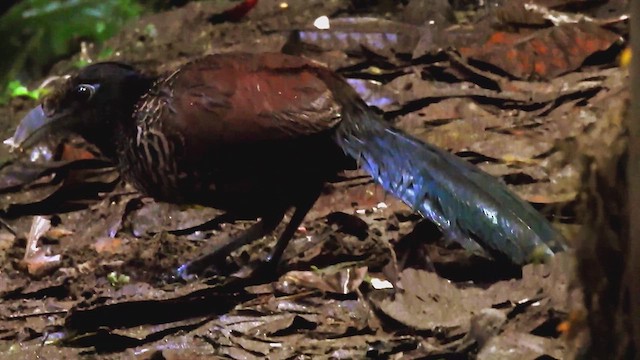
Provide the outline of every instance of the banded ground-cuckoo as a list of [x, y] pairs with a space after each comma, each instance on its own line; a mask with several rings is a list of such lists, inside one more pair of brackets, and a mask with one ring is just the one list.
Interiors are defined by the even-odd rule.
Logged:
[[[448, 239], [456, 241], [470, 251], [506, 258], [516, 264], [523, 264], [536, 256], [553, 254], [566, 248], [565, 240], [538, 211], [508, 190], [506, 186], [463, 159], [393, 128], [378, 114], [369, 108], [343, 78], [323, 66], [302, 58], [276, 53], [255, 54], [233, 53], [206, 56], [183, 65], [165, 76], [150, 77], [125, 64], [111, 62], [94, 64], [82, 69], [23, 119], [15, 133], [6, 143], [14, 147], [25, 148], [52, 130], [76, 132], [92, 143], [116, 163], [124, 178], [141, 191], [159, 200], [175, 203], [195, 203], [226, 210], [226, 219], [253, 218], [261, 219], [238, 238], [219, 249], [218, 253], [226, 253], [273, 231], [290, 208], [296, 208], [272, 253], [272, 263], [279, 259], [288, 242], [319, 195], [324, 183], [355, 160], [382, 187], [438, 226]], [[183, 274], [197, 272], [218, 255], [208, 254], [180, 268]]]

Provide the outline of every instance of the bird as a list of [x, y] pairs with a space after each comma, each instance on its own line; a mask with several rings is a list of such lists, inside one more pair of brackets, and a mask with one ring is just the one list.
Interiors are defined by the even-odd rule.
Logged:
[[208, 206], [225, 211], [218, 221], [249, 219], [259, 220], [236, 238], [220, 244], [217, 249], [182, 265], [179, 270], [180, 275], [197, 273], [224, 254], [273, 232], [292, 208], [293, 212], [266, 262], [277, 263], [290, 240], [321, 193], [324, 185], [343, 170], [356, 164], [389, 193], [438, 226], [444, 237], [473, 253], [521, 265], [569, 249], [566, 240], [533, 206], [510, 191], [506, 185], [469, 162], [445, 150], [420, 140], [396, 128], [379, 113], [369, 107], [343, 77], [321, 64], [305, 58], [281, 53], [221, 53], [202, 56], [161, 75], [149, 75], [125, 63], [105, 62], [89, 65], [70, 77], [24, 117], [13, 136], [4, 142], [13, 148], [25, 149], [50, 133], [75, 133], [82, 136], [116, 164], [123, 178], [143, 193], [160, 201]]

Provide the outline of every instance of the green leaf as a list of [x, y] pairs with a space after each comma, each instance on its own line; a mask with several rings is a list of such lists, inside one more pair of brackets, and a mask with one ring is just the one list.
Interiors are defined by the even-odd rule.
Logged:
[[7, 93], [9, 98], [25, 96], [33, 99], [37, 100], [42, 97], [45, 93], [45, 89], [38, 89], [30, 90], [18, 80], [14, 80], [9, 82], [7, 88]]
[[[139, 15], [142, 9], [136, 0], [23, 0], [12, 7], [0, 17], [0, 51], [3, 55], [0, 59], [0, 87], [7, 89], [10, 80], [40, 77], [51, 64], [61, 58], [69, 55], [78, 49], [81, 40], [100, 43], [111, 37], [129, 20]], [[1, 88], [0, 94], [6, 93]]]

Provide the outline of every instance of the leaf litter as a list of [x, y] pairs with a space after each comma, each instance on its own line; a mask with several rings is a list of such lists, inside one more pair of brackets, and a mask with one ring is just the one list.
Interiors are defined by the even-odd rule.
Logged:
[[[346, 172], [341, 180], [329, 185], [288, 248], [279, 272], [268, 282], [245, 286], [247, 267], [265, 259], [275, 238], [271, 235], [234, 253], [218, 268], [226, 275], [182, 285], [166, 281], [175, 268], [220, 236], [233, 236], [251, 223], [240, 222], [178, 236], [166, 231], [193, 227], [219, 214], [212, 209], [155, 203], [119, 181], [117, 173], [89, 147], [77, 139], [51, 139], [46, 143], [54, 160], [31, 161], [28, 154], [12, 154], [0, 149], [0, 350], [5, 358], [73, 358], [81, 354], [112, 358], [202, 358], [212, 356], [231, 358], [381, 358], [461, 357], [519, 359], [564, 358], [582, 345], [559, 331], [557, 325], [581, 308], [581, 294], [574, 275], [572, 254], [559, 255], [549, 264], [528, 265], [521, 269], [476, 258], [443, 243], [437, 228], [415, 215], [357, 171]], [[615, 62], [628, 34], [623, 2], [613, 1], [589, 7], [582, 1], [517, 1], [466, 10], [436, 1], [438, 11], [420, 12], [421, 0], [412, 0], [403, 6], [344, 1], [277, 1], [263, 0], [237, 20], [220, 16], [233, 7], [224, 2], [192, 2], [181, 8], [141, 18], [109, 42], [114, 57], [156, 73], [211, 51], [283, 51], [310, 57], [340, 71], [370, 104], [405, 131], [466, 158], [500, 179], [547, 214], [574, 243], [579, 220], [575, 214], [581, 191], [582, 164], [576, 146], [596, 153], [608, 151], [607, 131], [594, 130], [618, 125], [611, 113], [624, 113], [628, 73]], [[28, 244], [36, 241], [61, 258], [54, 268], [35, 279], [19, 266]], [[4, 139], [28, 104], [19, 99], [0, 113]], [[52, 229], [43, 236], [26, 236], [35, 218], [50, 221]], [[71, 70], [74, 59], [57, 64], [51, 72], [60, 76]], [[329, 18], [329, 28], [320, 29], [312, 24], [321, 16]], [[98, 50], [88, 46], [82, 56], [90, 58]], [[113, 274], [130, 279], [114, 286]], [[142, 36], [151, 24], [157, 36]]]

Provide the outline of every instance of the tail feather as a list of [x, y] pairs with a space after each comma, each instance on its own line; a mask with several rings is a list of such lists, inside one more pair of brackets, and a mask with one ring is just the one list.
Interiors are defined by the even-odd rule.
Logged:
[[343, 113], [344, 118], [336, 133], [336, 141], [347, 154], [358, 160], [362, 168], [389, 192], [438, 225], [449, 239], [458, 242], [469, 250], [478, 251], [482, 248], [493, 254], [501, 254], [517, 264], [523, 264], [543, 255], [550, 255], [567, 248], [563, 238], [538, 211], [515, 195], [504, 185], [472, 164], [450, 153], [416, 139], [388, 125], [379, 117], [367, 109], [361, 108]]

